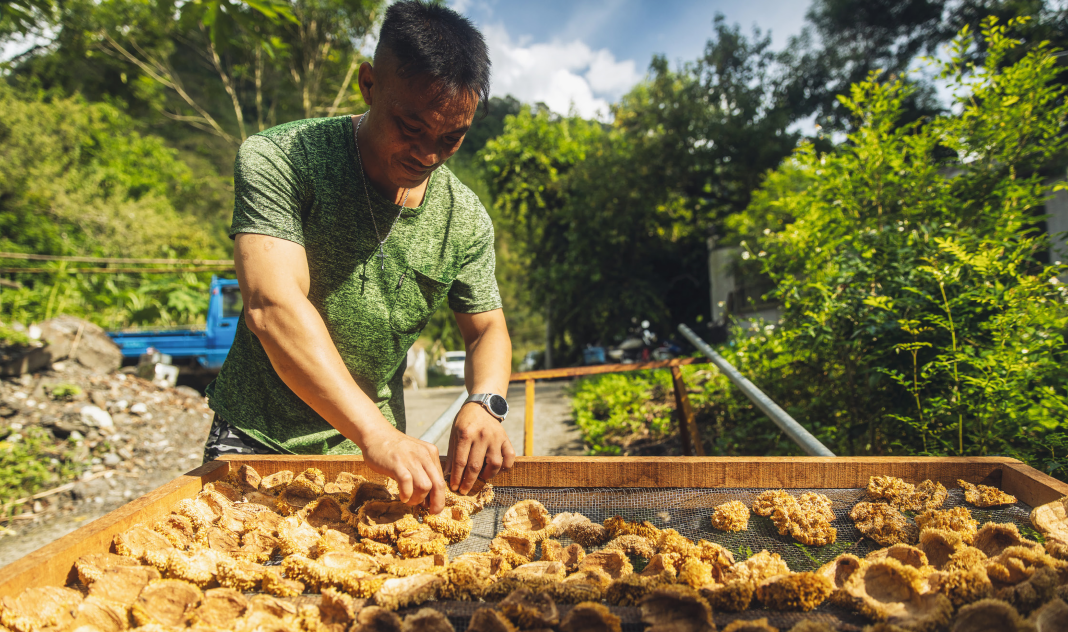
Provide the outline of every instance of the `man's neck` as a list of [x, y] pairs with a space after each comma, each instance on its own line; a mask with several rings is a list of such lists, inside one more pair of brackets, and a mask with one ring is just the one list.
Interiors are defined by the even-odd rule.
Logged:
[[365, 115], [352, 115], [352, 121], [356, 146], [360, 154], [360, 162], [363, 166], [363, 174], [367, 179], [369, 184], [385, 198], [396, 204], [412, 208], [420, 206], [423, 202], [430, 178], [429, 176], [418, 185], [409, 190], [390, 183], [384, 176], [383, 166], [385, 161], [379, 159], [374, 150], [374, 144], [371, 139], [373, 133], [370, 127], [358, 125], [361, 119]]

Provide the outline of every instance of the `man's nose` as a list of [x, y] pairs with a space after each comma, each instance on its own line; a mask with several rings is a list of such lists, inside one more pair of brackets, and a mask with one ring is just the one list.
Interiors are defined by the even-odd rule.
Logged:
[[439, 155], [436, 147], [429, 147], [421, 143], [419, 143], [412, 146], [411, 154], [412, 158], [420, 163], [424, 167], [429, 168], [438, 162]]

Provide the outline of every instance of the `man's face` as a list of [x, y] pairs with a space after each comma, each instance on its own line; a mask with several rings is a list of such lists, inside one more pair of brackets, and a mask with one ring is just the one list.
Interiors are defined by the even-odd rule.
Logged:
[[476, 112], [478, 100], [472, 93], [450, 94], [425, 77], [400, 78], [395, 73], [393, 64], [388, 59], [373, 68], [367, 63], [360, 70], [360, 87], [366, 102], [372, 106], [365, 125], [372, 133], [366, 137], [371, 145], [367, 168], [379, 182], [401, 188], [414, 188], [424, 181], [459, 148]]

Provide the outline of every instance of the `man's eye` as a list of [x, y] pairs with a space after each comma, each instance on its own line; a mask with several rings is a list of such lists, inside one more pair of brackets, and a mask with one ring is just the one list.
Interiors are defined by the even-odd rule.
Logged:
[[403, 122], [402, 121], [401, 125], [404, 130], [409, 133], [414, 134], [419, 132], [418, 128], [414, 127], [411, 126]]
[[462, 137], [447, 137], [443, 140], [450, 146], [455, 145], [461, 142]]

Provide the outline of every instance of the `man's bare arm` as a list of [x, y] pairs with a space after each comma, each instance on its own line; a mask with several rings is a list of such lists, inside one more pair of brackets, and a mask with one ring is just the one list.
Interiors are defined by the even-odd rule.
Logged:
[[246, 324], [263, 346], [273, 366], [285, 384], [343, 435], [358, 445], [372, 470], [398, 480], [402, 500], [413, 506], [427, 499], [430, 511], [443, 510], [445, 485], [436, 446], [407, 436], [392, 427], [378, 408], [354, 381], [329, 335], [322, 317], [308, 299], [310, 276], [304, 247], [290, 241], [257, 234], [238, 234], [235, 243], [235, 264], [245, 307]]
[[[501, 423], [478, 404], [471, 403], [463, 406], [454, 423], [450, 440], [446, 470], [450, 472], [450, 486], [466, 495], [478, 478], [489, 480], [500, 471], [510, 469], [514, 463], [515, 453]], [[455, 314], [466, 347], [465, 382], [469, 393], [494, 393], [506, 397], [511, 367], [511, 345], [503, 310], [496, 310], [475, 314]]]

